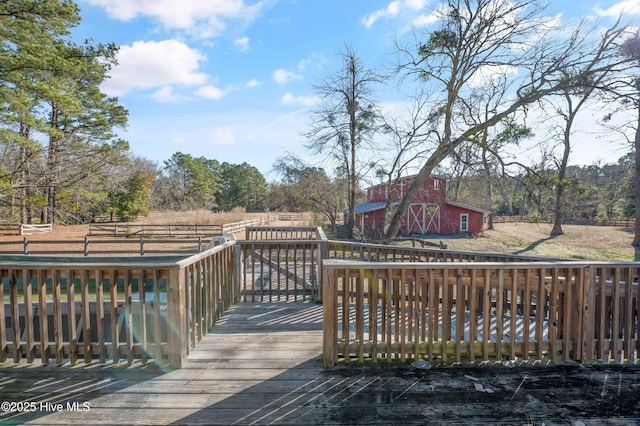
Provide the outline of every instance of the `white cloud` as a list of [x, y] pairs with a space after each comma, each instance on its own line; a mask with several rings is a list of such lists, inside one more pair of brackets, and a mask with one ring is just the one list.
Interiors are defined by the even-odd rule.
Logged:
[[234, 129], [230, 127], [219, 127], [211, 130], [210, 136], [211, 144], [215, 146], [230, 146], [236, 144], [236, 139]]
[[[391, 18], [399, 16], [402, 16], [409, 21], [416, 20], [415, 15], [418, 12], [424, 9], [430, 4], [430, 0], [396, 0], [389, 3], [386, 8], [377, 10], [365, 16], [361, 21], [366, 28], [370, 27], [379, 20], [385, 18]], [[417, 19], [418, 23], [426, 20], [421, 17]]]
[[482, 87], [503, 76], [510, 74], [517, 74], [518, 72], [517, 68], [515, 67], [503, 65], [486, 65], [476, 70], [468, 81], [469, 87]]
[[599, 7], [595, 8], [596, 13], [601, 16], [607, 16], [611, 17], [616, 18], [622, 15], [640, 15], [640, 2], [637, 0], [623, 0], [606, 9], [602, 9]]
[[218, 100], [228, 93], [220, 89], [213, 85], [207, 85], [199, 88], [195, 93], [195, 95], [201, 97], [209, 99]]
[[318, 101], [318, 96], [295, 96], [291, 93], [285, 93], [281, 99], [281, 103], [287, 105], [298, 105], [308, 107], [315, 105]]
[[264, 4], [261, 0], [247, 5], [244, 0], [182, 0], [178, 1], [172, 0], [85, 0], [87, 3], [103, 7], [111, 18], [127, 21], [132, 20], [139, 16], [145, 16], [157, 21], [163, 28], [183, 30], [202, 38], [208, 38], [217, 36], [226, 29], [228, 20], [238, 20], [250, 21], [254, 19], [261, 10]]
[[319, 54], [314, 52], [310, 56], [299, 61], [297, 68], [301, 71], [306, 69], [313, 64], [317, 67], [320, 67], [327, 62], [326, 58], [323, 54]]
[[414, 10], [421, 10], [428, 6], [429, 2], [428, 0], [405, 0], [405, 5], [410, 8]]
[[110, 78], [106, 80], [102, 87], [106, 94], [120, 96], [136, 89], [145, 89], [177, 85], [186, 86], [192, 86], [204, 84], [207, 79], [207, 74], [198, 72], [200, 62], [205, 59], [198, 51], [177, 40], [166, 40], [157, 42], [153, 41], [148, 42], [138, 41], [130, 45], [121, 46], [117, 55], [118, 65], [111, 70]]
[[249, 50], [249, 45], [250, 39], [247, 37], [241, 37], [243, 38], [239, 38], [234, 41], [234, 45], [238, 47], [242, 52], [245, 52]]
[[246, 87], [251, 88], [257, 87], [261, 85], [262, 83], [261, 81], [254, 79], [253, 79], [248, 82], [247, 81]]
[[380, 9], [365, 16], [362, 20], [363, 25], [367, 27], [371, 27], [378, 19], [385, 17], [396, 16], [400, 11], [400, 1], [393, 1], [389, 3], [386, 9]]
[[440, 19], [436, 14], [432, 14], [426, 15], [427, 14], [422, 14], [416, 18], [412, 21], [412, 26], [417, 27], [425, 27], [430, 25], [436, 22]]
[[167, 103], [174, 102], [178, 100], [178, 96], [173, 92], [173, 88], [169, 86], [161, 88], [154, 93], [152, 97], [156, 102], [163, 103]]
[[281, 68], [277, 70], [273, 73], [273, 78], [276, 83], [281, 84], [285, 84], [293, 80], [302, 78], [303, 77], [291, 71], [286, 70]]
[[298, 64], [298, 68], [299, 70], [303, 70], [312, 63], [311, 57], [306, 59], [300, 60]]

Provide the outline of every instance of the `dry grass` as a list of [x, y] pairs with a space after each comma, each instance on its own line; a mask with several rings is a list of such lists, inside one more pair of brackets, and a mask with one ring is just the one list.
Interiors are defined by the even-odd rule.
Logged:
[[237, 222], [252, 219], [266, 217], [274, 213], [248, 213], [241, 209], [237, 208], [229, 212], [212, 212], [204, 209], [188, 212], [153, 212], [148, 216], [140, 219], [134, 223], [155, 224], [189, 224], [218, 225]]
[[633, 230], [612, 227], [567, 225], [563, 226], [564, 235], [550, 239], [551, 224], [509, 223], [507, 224], [496, 224], [494, 231], [486, 231], [480, 236], [473, 239], [464, 238], [454, 239], [448, 239], [444, 241], [450, 249], [455, 250], [518, 254], [577, 260], [632, 261], [634, 253], [631, 243], [633, 239]]

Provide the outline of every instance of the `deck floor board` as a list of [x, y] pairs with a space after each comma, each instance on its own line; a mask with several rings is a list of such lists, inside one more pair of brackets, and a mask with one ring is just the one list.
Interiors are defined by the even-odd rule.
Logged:
[[[23, 424], [263, 424], [444, 424], [448, 423], [565, 424], [638, 424], [640, 420], [640, 366], [587, 366], [560, 364], [509, 368], [502, 366], [479, 365], [467, 367], [434, 366], [432, 370], [416, 370], [407, 365], [374, 367], [349, 364], [326, 370], [321, 367], [322, 335], [322, 306], [314, 303], [271, 303], [245, 302], [234, 306], [190, 353], [185, 368], [166, 372], [154, 365], [95, 365], [89, 366], [8, 364], [0, 367], [0, 401], [35, 403], [34, 412], [0, 412], [0, 424]], [[493, 392], [478, 392], [476, 382]]]

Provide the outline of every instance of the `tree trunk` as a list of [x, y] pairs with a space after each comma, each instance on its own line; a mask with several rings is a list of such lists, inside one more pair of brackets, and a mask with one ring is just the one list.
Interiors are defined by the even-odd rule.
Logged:
[[637, 119], [634, 143], [635, 152], [634, 157], [635, 163], [634, 182], [635, 214], [635, 229], [634, 238], [632, 244], [634, 248], [634, 261], [640, 261], [640, 77], [637, 82], [638, 96], [637, 112], [638, 116]]
[[[28, 146], [20, 146], [20, 153], [21, 168], [20, 173], [20, 188], [19, 192], [20, 202], [20, 217], [21, 223], [31, 224], [31, 203], [30, 198], [31, 194], [30, 159], [29, 160], [30, 154]], [[26, 142], [30, 137], [30, 127], [22, 122], [20, 125], [20, 134]]]
[[556, 194], [554, 220], [554, 224], [550, 234], [551, 237], [555, 237], [563, 234], [562, 225], [564, 209], [563, 203], [564, 201], [563, 197], [566, 184], [565, 180], [571, 146], [570, 141], [570, 134], [574, 118], [582, 103], [582, 100], [574, 110], [570, 96], [566, 95], [569, 110], [567, 114], [563, 138], [564, 149], [562, 158], [558, 173], [558, 182], [556, 190]]
[[401, 226], [403, 216], [411, 201], [415, 195], [422, 187], [424, 183], [435, 167], [451, 154], [453, 147], [451, 143], [446, 142], [442, 142], [419, 171], [416, 177], [401, 200], [399, 205], [389, 224], [385, 237], [390, 239], [396, 236]]
[[[49, 145], [47, 161], [48, 173], [48, 177], [46, 181], [45, 195], [46, 201], [46, 205], [44, 215], [44, 223], [55, 224], [55, 216], [57, 204], [56, 199], [56, 183], [58, 179], [58, 160], [57, 156], [59, 147], [59, 141], [57, 136], [53, 134], [50, 134], [49, 139]], [[58, 110], [56, 105], [52, 105], [51, 118], [50, 124], [52, 132], [58, 127]]]
[[485, 175], [485, 196], [486, 208], [490, 211], [488, 219], [488, 223], [487, 230], [494, 230], [493, 216], [492, 209], [492, 195], [491, 178], [491, 174], [487, 157], [487, 151], [483, 147], [482, 154], [482, 161], [484, 169]]
[[564, 185], [561, 180], [556, 191], [556, 196], [554, 218], [554, 222], [553, 227], [550, 234], [551, 237], [555, 237], [563, 234], [562, 226], [563, 214], [562, 200], [563, 196], [564, 189]]
[[19, 194], [20, 200], [20, 219], [21, 223], [30, 223], [30, 215], [28, 199], [29, 195], [28, 190], [29, 180], [29, 176], [28, 161], [27, 157], [28, 155], [26, 147], [21, 147], [20, 151], [22, 167], [20, 174], [21, 175], [20, 182]]

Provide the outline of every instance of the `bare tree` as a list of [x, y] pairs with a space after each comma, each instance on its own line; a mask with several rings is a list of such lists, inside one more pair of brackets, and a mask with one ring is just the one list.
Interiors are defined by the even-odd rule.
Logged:
[[341, 55], [342, 62], [340, 70], [329, 76], [314, 88], [321, 101], [318, 108], [312, 112], [312, 121], [311, 130], [306, 133], [307, 147], [317, 154], [323, 154], [337, 162], [338, 166], [346, 171], [348, 179], [348, 236], [352, 237], [355, 221], [355, 212], [356, 196], [361, 178], [369, 172], [374, 165], [363, 148], [367, 147], [370, 154], [373, 147], [371, 141], [378, 127], [380, 115], [374, 99], [373, 85], [382, 82], [382, 77], [365, 65], [349, 45]]
[[[564, 214], [564, 193], [568, 184], [567, 177], [567, 171], [572, 145], [572, 139], [573, 127], [576, 117], [593, 98], [593, 94], [611, 75], [619, 70], [620, 63], [618, 59], [614, 57], [616, 53], [616, 44], [624, 30], [616, 25], [603, 34], [597, 50], [593, 51], [589, 62], [576, 69], [565, 68], [565, 79], [570, 81], [576, 79], [575, 84], [562, 89], [558, 97], [548, 98], [542, 101], [543, 111], [551, 111], [556, 115], [560, 116], [562, 120], [554, 137], [561, 140], [562, 154], [560, 158], [555, 158], [557, 173], [555, 185], [554, 221], [550, 236], [555, 237], [563, 234], [562, 225]], [[545, 119], [554, 119], [553, 115], [547, 114]]]
[[[429, 107], [430, 96], [419, 88], [417, 93], [411, 99], [406, 108], [400, 111], [385, 111], [382, 129], [386, 143], [383, 144], [385, 154], [380, 160], [377, 166], [376, 174], [379, 179], [385, 180], [390, 187], [392, 182], [406, 172], [411, 164], [417, 160], [428, 158], [429, 152], [424, 150], [425, 142], [434, 126], [430, 120], [423, 120], [424, 116]], [[387, 219], [388, 213], [392, 211], [392, 198], [387, 196], [384, 214], [379, 228], [385, 233], [388, 226]]]
[[[493, 217], [492, 179], [494, 175], [505, 176], [507, 167], [515, 165], [522, 166], [517, 162], [505, 162], [501, 151], [508, 145], [513, 144], [517, 145], [520, 141], [533, 135], [531, 129], [514, 115], [504, 118], [497, 126], [486, 128], [473, 137], [468, 144], [464, 144], [473, 157], [466, 160], [473, 163], [474, 169], [480, 168], [484, 177], [484, 206], [489, 212], [487, 230], [494, 230]], [[463, 105], [466, 110], [462, 117], [467, 127], [488, 120], [501, 105], [506, 92], [506, 86], [507, 82], [504, 75], [494, 75], [481, 86], [474, 89], [467, 102]]]
[[627, 107], [635, 111], [636, 115], [636, 122], [631, 126], [635, 128], [632, 144], [634, 152], [634, 158], [635, 166], [633, 191], [635, 202], [635, 232], [632, 244], [634, 248], [634, 257], [635, 261], [640, 261], [640, 151], [640, 30], [635, 30], [622, 44], [620, 50], [622, 57], [628, 61], [635, 68], [635, 72], [626, 72], [622, 88], [616, 90], [622, 100]]
[[[554, 95], [577, 85], [603, 69], [593, 60], [600, 48], [580, 27], [568, 33], [566, 28], [559, 28], [555, 19], [546, 18], [543, 14], [544, 10], [535, 0], [516, 2], [505, 0], [450, 0], [438, 10], [440, 26], [435, 30], [415, 35], [415, 45], [408, 47], [398, 46], [402, 60], [397, 71], [404, 79], [413, 77], [424, 84], [440, 88], [431, 92], [443, 94], [439, 99], [434, 99], [434, 111], [441, 115], [440, 123], [432, 141], [434, 148], [431, 155], [423, 164], [392, 219], [387, 233], [388, 237], [394, 236], [400, 227], [403, 215], [412, 198], [436, 166], [452, 155], [462, 143], [476, 140], [483, 131], [496, 125], [506, 118], [547, 96]], [[460, 115], [474, 83], [488, 76], [502, 74], [506, 81], [504, 102], [481, 122], [465, 125]], [[566, 78], [566, 69], [574, 70], [571, 80]]]
[[288, 196], [293, 198], [300, 207], [323, 216], [330, 222], [332, 233], [336, 233], [340, 209], [344, 206], [344, 197], [340, 197], [341, 182], [337, 180], [332, 181], [322, 168], [314, 167], [305, 163], [295, 155], [287, 153], [277, 159], [271, 169], [281, 175], [283, 179], [282, 184], [286, 185]]

